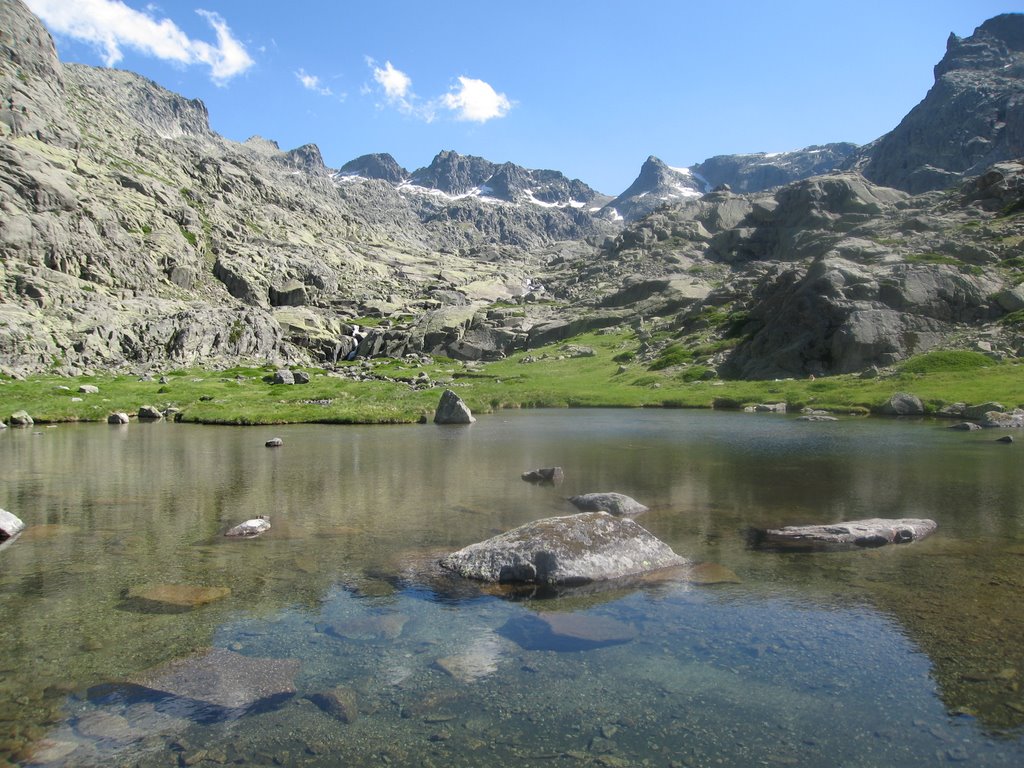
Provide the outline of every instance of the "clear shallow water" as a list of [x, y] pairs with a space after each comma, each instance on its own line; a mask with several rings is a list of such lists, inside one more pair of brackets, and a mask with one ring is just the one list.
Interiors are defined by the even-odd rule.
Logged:
[[[680, 411], [504, 411], [470, 426], [224, 428], [169, 424], [87, 425], [0, 433], [0, 506], [18, 514], [31, 529], [0, 553], [0, 759], [51, 765], [498, 765], [1018, 765], [1024, 762], [1024, 605], [1024, 491], [1020, 446], [995, 444], [993, 434], [947, 432], [941, 423], [863, 420], [811, 425], [780, 416]], [[678, 582], [547, 600], [508, 600], [438, 576], [431, 566], [437, 555], [539, 517], [572, 512], [563, 497], [599, 489], [624, 492], [653, 507], [639, 522], [688, 558], [726, 565], [743, 583], [700, 587]], [[296, 695], [263, 711], [203, 716], [180, 702], [104, 694], [105, 684], [137, 679], [155, 666], [204, 653], [210, 646], [250, 658], [292, 660]], [[934, 517], [940, 532], [914, 545], [848, 553], [778, 554], [748, 549], [746, 528], [870, 517]], [[514, 629], [540, 611], [611, 621], [633, 639], [615, 645], [566, 651], [523, 647]], [[231, 594], [190, 610], [137, 598], [159, 584], [227, 588]], [[231, 525], [260, 513], [272, 516], [272, 532], [255, 541], [227, 541], [220, 534]], [[359, 713], [347, 724], [314, 704], [317, 694], [341, 688]], [[567, 472], [562, 487], [535, 487], [518, 479], [523, 470], [558, 464]], [[280, 450], [262, 444], [277, 434], [286, 442]]]

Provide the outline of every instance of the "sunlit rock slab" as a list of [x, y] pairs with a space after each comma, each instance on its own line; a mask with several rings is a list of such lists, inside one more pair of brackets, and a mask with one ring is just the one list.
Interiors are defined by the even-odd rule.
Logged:
[[889, 519], [873, 518], [825, 525], [789, 526], [781, 528], [758, 531], [754, 533], [755, 544], [768, 548], [796, 549], [865, 548], [912, 542], [929, 536], [937, 529], [937, 523], [929, 519]]
[[643, 574], [662, 568], [683, 565], [687, 561], [632, 519], [617, 518], [603, 512], [586, 512], [580, 514], [537, 520], [453, 553], [441, 560], [442, 567], [466, 577], [489, 582], [510, 583], [580, 584]]

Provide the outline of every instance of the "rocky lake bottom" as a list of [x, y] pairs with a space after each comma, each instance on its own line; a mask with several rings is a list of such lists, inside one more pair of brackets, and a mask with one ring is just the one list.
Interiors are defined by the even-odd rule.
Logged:
[[[0, 504], [29, 526], [0, 552], [0, 764], [62, 766], [305, 765], [481, 766], [943, 765], [1014, 766], [1024, 762], [1024, 607], [1024, 490], [1018, 445], [997, 443], [997, 431], [954, 432], [938, 421], [852, 418], [812, 424], [784, 415], [661, 410], [498, 411], [467, 427], [377, 426], [208, 427], [170, 423], [41, 427], [0, 432]], [[593, 491], [623, 492], [652, 508], [637, 521], [683, 556], [705, 565], [705, 585], [678, 578], [540, 595], [514, 594], [459, 580], [435, 567], [439, 556], [531, 520], [574, 512], [565, 497]], [[926, 517], [939, 523], [933, 537], [903, 545], [838, 552], [771, 552], [750, 547], [749, 529], [869, 517]], [[271, 517], [271, 530], [254, 540], [227, 540], [223, 531], [258, 514]], [[556, 465], [565, 469], [561, 485], [532, 485], [519, 479], [525, 470]]]

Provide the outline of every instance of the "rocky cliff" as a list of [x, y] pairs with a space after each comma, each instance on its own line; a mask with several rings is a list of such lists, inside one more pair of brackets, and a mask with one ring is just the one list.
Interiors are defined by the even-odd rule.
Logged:
[[[60, 64], [48, 34], [19, 0], [0, 3], [0, 83], [10, 96], [0, 113], [0, 361], [7, 373], [122, 367], [137, 371], [173, 366], [287, 362], [333, 365], [343, 358], [428, 352], [464, 359], [488, 359], [610, 325], [631, 325], [641, 329], [641, 361], [699, 366], [710, 376], [793, 376], [866, 370], [938, 346], [972, 347], [1000, 356], [1022, 355], [1024, 169], [1003, 156], [1020, 147], [1020, 16], [997, 17], [965, 41], [953, 38], [923, 109], [935, 122], [914, 123], [905, 167], [886, 186], [877, 182], [897, 163], [900, 128], [865, 151], [850, 171], [788, 180], [847, 161], [850, 145], [831, 145], [793, 153], [713, 158], [700, 166], [710, 177], [648, 158], [636, 182], [614, 201], [559, 173], [442, 151], [427, 167], [409, 173], [387, 154], [366, 155], [332, 171], [312, 143], [286, 151], [259, 136], [236, 144], [211, 131], [204, 106], [129, 72]], [[949, 191], [910, 194], [936, 167], [960, 183]], [[942, 165], [945, 152], [966, 136], [960, 166]], [[777, 188], [746, 193], [710, 185], [728, 176], [741, 189]]]
[[951, 187], [966, 177], [977, 175], [993, 163], [1024, 156], [1024, 14], [1004, 14], [985, 21], [968, 39], [950, 35], [945, 56], [935, 67], [935, 83], [924, 98], [895, 129], [866, 148], [862, 168], [864, 175], [875, 183], [894, 187], [914, 193]]

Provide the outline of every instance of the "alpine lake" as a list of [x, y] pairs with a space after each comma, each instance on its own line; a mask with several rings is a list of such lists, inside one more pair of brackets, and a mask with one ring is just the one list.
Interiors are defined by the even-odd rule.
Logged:
[[[472, 425], [213, 427], [162, 422], [7, 429], [0, 433], [0, 503], [29, 527], [0, 551], [0, 765], [91, 766], [850, 766], [1024, 766], [1024, 447], [996, 442], [999, 431], [956, 432], [940, 421], [855, 418], [812, 424], [788, 415], [642, 409], [498, 411]], [[636, 521], [701, 567], [702, 579], [666, 578], [549, 594], [513, 592], [461, 580], [438, 569], [439, 556], [535, 519], [574, 512], [565, 497], [593, 491], [621, 491], [652, 508]], [[939, 522], [934, 536], [907, 544], [849, 551], [773, 553], [750, 546], [749, 529], [870, 518], [927, 517]], [[255, 540], [228, 539], [223, 531], [258, 514], [270, 516], [272, 530]], [[519, 478], [522, 471], [563, 466], [562, 485], [532, 485]]]

